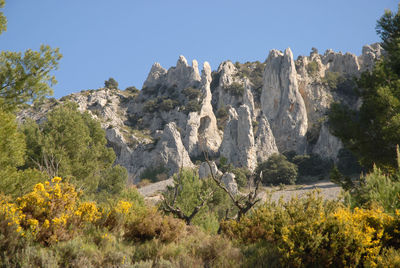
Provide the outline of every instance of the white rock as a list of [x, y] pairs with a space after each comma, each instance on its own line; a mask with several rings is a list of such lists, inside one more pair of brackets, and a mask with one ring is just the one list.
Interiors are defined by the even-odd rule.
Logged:
[[222, 174], [222, 172], [218, 170], [218, 168], [214, 161], [210, 161], [211, 169], [210, 168], [207, 162], [203, 162], [200, 166], [198, 172], [200, 180], [201, 179], [207, 178], [211, 176], [211, 170], [213, 174], [213, 175], [217, 177], [221, 176]]
[[298, 90], [297, 76], [292, 53], [290, 49], [286, 49], [284, 54], [276, 50], [272, 50], [269, 55], [266, 63], [266, 67], [264, 73], [264, 83], [262, 91], [261, 100], [262, 111], [268, 120], [276, 140], [276, 144], [280, 152], [290, 151], [293, 150], [299, 153], [304, 153], [306, 149], [306, 141], [305, 136], [307, 129], [307, 113], [303, 99]]
[[238, 186], [235, 179], [235, 175], [232, 173], [226, 173], [222, 176], [221, 180], [229, 191], [234, 195], [238, 194]]

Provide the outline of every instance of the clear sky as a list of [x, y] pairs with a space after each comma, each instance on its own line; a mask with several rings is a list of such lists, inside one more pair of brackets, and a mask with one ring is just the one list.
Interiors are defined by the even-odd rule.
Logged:
[[106, 79], [113, 77], [118, 81], [121, 89], [132, 85], [141, 88], [153, 63], [158, 61], [165, 69], [175, 65], [179, 55], [184, 55], [190, 61], [197, 58], [201, 67], [204, 61], [208, 61], [215, 70], [223, 60], [244, 62], [257, 60], [264, 61], [271, 49], [284, 49], [290, 46], [295, 56], [308, 55], [312, 47], [316, 47], [322, 53], [327, 49], [360, 54], [363, 45], [380, 41], [375, 31], [376, 22], [386, 9], [397, 10], [398, 1], [392, 0], [225, 0], [106, 0], [6, 0], [6, 5], [3, 10], [8, 20], [8, 31], [0, 36], [0, 50], [23, 51], [29, 48], [37, 50], [42, 44], [58, 47], [63, 55], [59, 68], [55, 73], [58, 83], [54, 88], [56, 98], [85, 89], [95, 89], [103, 86]]

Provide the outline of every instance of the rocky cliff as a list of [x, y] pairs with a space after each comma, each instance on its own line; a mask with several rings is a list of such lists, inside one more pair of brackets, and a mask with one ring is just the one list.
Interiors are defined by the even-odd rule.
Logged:
[[331, 104], [338, 101], [357, 107], [359, 101], [353, 91], [355, 77], [372, 67], [382, 52], [378, 43], [364, 47], [360, 56], [328, 50], [322, 55], [315, 49], [307, 56], [300, 56], [296, 61], [289, 47], [283, 52], [273, 49], [264, 62], [233, 63], [229, 61], [223, 62], [216, 71], [212, 71], [208, 62], [204, 63], [201, 73], [195, 60], [189, 65], [184, 57], [180, 56], [176, 65], [166, 70], [158, 62], [152, 66], [149, 74], [140, 91], [108, 89], [89, 90], [63, 97], [59, 100], [50, 99], [41, 105], [36, 105], [22, 111], [18, 117], [22, 120], [28, 117], [43, 121], [47, 112], [54, 106], [66, 101], [76, 102], [80, 110], [89, 112], [93, 117], [99, 119], [105, 131], [109, 145], [115, 150], [118, 163], [126, 167], [130, 175], [130, 182], [138, 182], [143, 171], [157, 167], [164, 167], [171, 175], [182, 166], [194, 167], [196, 160], [202, 159], [204, 152], [211, 158], [223, 157], [236, 166], [242, 166], [254, 170], [258, 162], [265, 161], [272, 153], [292, 151], [302, 154], [316, 153], [325, 158], [336, 159], [342, 143], [329, 132], [326, 120], [326, 114]]

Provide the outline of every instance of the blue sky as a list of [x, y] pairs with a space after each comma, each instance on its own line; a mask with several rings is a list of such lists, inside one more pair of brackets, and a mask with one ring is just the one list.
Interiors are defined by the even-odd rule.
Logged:
[[321, 53], [330, 48], [336, 51], [350, 52], [360, 54], [362, 45], [379, 41], [375, 31], [376, 21], [383, 14], [385, 9], [397, 10], [397, 0], [302, 0], [282, 0], [278, 1], [266, 0], [205, 0], [199, 1], [181, 0], [36, 0], [6, 0], [6, 5], [3, 10], [8, 20], [8, 31], [0, 36], [0, 50], [24, 51], [29, 48], [38, 49], [41, 44], [47, 44], [53, 47], [59, 47], [63, 56], [59, 68], [55, 73], [58, 83], [54, 88], [56, 98], [82, 90], [102, 87], [106, 79], [113, 77], [118, 81], [121, 89], [132, 85], [141, 88], [153, 63], [160, 62], [163, 67], [168, 68], [175, 65], [179, 55], [184, 55], [190, 61], [197, 58], [201, 67], [204, 61], [208, 61], [215, 70], [222, 61], [229, 60], [242, 62], [259, 60], [264, 62], [270, 49], [284, 49], [290, 46], [295, 56], [308, 55], [312, 47], [318, 48]]

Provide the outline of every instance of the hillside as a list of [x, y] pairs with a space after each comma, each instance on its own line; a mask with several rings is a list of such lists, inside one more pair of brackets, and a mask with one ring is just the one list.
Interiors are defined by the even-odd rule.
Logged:
[[95, 118], [99, 119], [106, 132], [108, 143], [114, 150], [117, 156], [116, 163], [123, 166], [128, 170], [130, 183], [137, 183], [143, 173], [154, 167], [171, 175], [177, 171], [181, 166], [192, 167], [203, 159], [203, 152], [207, 153], [212, 160], [222, 156], [235, 166], [244, 166], [253, 172], [258, 162], [264, 161], [273, 153], [294, 151], [298, 154], [317, 154], [324, 158], [335, 160], [342, 145], [340, 141], [329, 132], [327, 124], [326, 114], [332, 102], [341, 102], [353, 107], [358, 107], [360, 103], [353, 91], [355, 77], [359, 76], [361, 72], [372, 68], [376, 59], [381, 56], [382, 50], [378, 44], [364, 46], [360, 56], [328, 50], [322, 56], [314, 48], [309, 56], [301, 56], [295, 60], [289, 48], [284, 51], [272, 50], [264, 62], [233, 63], [229, 61], [222, 62], [216, 71], [212, 71], [209, 64], [205, 62], [200, 75], [197, 61], [193, 60], [191, 67], [184, 57], [180, 56], [175, 67], [166, 70], [157, 63], [152, 66], [149, 74], [140, 91], [131, 88], [123, 91], [116, 89], [103, 88], [95, 90], [88, 90], [66, 96], [58, 100], [50, 99], [22, 110], [17, 117], [22, 121], [29, 117], [39, 121], [45, 119], [46, 113], [58, 104], [68, 101], [77, 103], [80, 111], [87, 111]]

